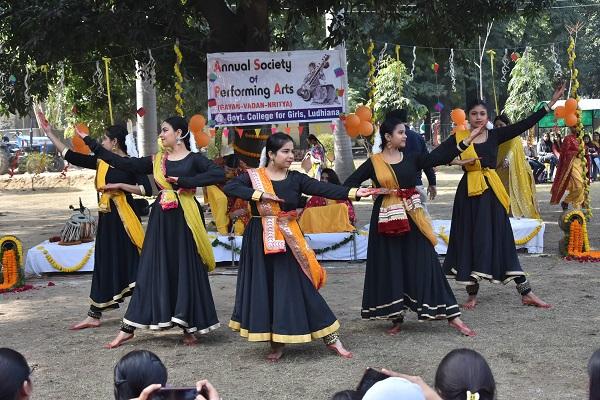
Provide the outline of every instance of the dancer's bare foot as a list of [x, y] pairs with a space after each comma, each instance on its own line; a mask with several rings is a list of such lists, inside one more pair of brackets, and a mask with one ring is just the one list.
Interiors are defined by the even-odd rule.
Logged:
[[69, 330], [80, 330], [88, 328], [94, 328], [98, 327], [102, 324], [101, 323], [100, 319], [93, 318], [88, 316], [82, 321], [78, 323], [74, 324], [69, 327]]
[[328, 347], [328, 348], [336, 353], [341, 357], [348, 359], [350, 359], [353, 357], [353, 353], [352, 353], [346, 349], [344, 347], [340, 340], [339, 339], [334, 343], [326, 346]]
[[126, 341], [131, 339], [135, 335], [132, 333], [128, 333], [121, 331], [120, 331], [116, 338], [111, 342], [105, 345], [104, 347], [108, 349], [112, 349], [118, 347]]
[[539, 308], [543, 308], [547, 309], [552, 307], [553, 306], [543, 301], [532, 292], [530, 292], [526, 295], [522, 296], [522, 303], [523, 305], [534, 306]]
[[386, 331], [387, 334], [391, 336], [393, 336], [401, 332], [401, 323], [393, 323], [392, 327], [387, 330]]
[[192, 333], [184, 333], [183, 343], [187, 346], [194, 346], [198, 344], [198, 340], [196, 336]]
[[271, 362], [275, 362], [279, 361], [283, 354], [283, 352], [284, 344], [282, 343], [271, 342], [271, 351], [267, 356], [266, 358]]
[[461, 307], [467, 310], [472, 310], [476, 308], [477, 302], [477, 296], [475, 295], [469, 295], [468, 298], [467, 302], [465, 302]]
[[449, 325], [452, 327], [456, 329], [464, 335], [467, 336], [471, 337], [476, 336], [476, 333], [461, 320], [461, 319], [457, 317], [453, 319], [448, 321]]

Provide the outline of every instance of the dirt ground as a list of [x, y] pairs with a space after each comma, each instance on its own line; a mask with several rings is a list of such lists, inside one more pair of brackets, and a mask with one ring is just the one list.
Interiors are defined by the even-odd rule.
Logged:
[[[29, 280], [39, 289], [16, 294], [0, 295], [0, 347], [7, 346], [23, 352], [33, 368], [34, 399], [113, 399], [112, 369], [119, 358], [133, 349], [148, 349], [157, 353], [168, 368], [170, 385], [189, 385], [201, 378], [207, 378], [215, 384], [224, 399], [327, 399], [336, 391], [355, 387], [366, 366], [383, 367], [410, 374], [421, 375], [431, 384], [438, 362], [453, 348], [466, 347], [480, 351], [489, 361], [498, 384], [498, 399], [583, 399], [586, 394], [586, 365], [591, 353], [600, 346], [600, 313], [599, 308], [600, 264], [583, 264], [565, 261], [557, 256], [557, 243], [561, 235], [556, 222], [560, 212], [558, 207], [549, 205], [549, 185], [538, 185], [539, 201], [546, 224], [545, 255], [518, 255], [537, 294], [555, 306], [550, 311], [521, 306], [514, 285], [482, 285], [479, 307], [474, 311], [465, 312], [463, 318], [479, 335], [473, 339], [461, 336], [442, 322], [420, 323], [410, 314], [401, 334], [393, 338], [383, 334], [388, 323], [361, 321], [360, 312], [364, 263], [328, 263], [329, 282], [322, 292], [342, 324], [342, 340], [355, 354], [353, 360], [344, 360], [328, 353], [320, 340], [309, 344], [288, 346], [283, 359], [276, 366], [266, 362], [267, 344], [247, 342], [226, 327], [234, 300], [236, 277], [219, 269], [211, 277], [212, 288], [222, 328], [200, 338], [200, 344], [193, 348], [183, 346], [178, 329], [157, 333], [138, 330], [135, 339], [114, 351], [101, 348], [117, 333], [123, 309], [107, 313], [101, 328], [76, 332], [67, 331], [69, 325], [86, 315], [91, 274], [52, 275]], [[57, 233], [69, 214], [68, 205], [77, 203], [79, 197], [90, 207], [96, 203], [90, 173], [72, 171], [58, 185], [56, 177], [38, 177], [34, 182], [35, 191], [30, 191], [30, 177], [23, 176], [21, 183], [0, 177], [0, 234], [17, 234], [28, 248]], [[429, 207], [434, 218], [450, 219], [454, 191], [460, 175], [456, 169], [443, 168], [439, 174], [439, 196]], [[589, 225], [592, 246], [600, 249], [600, 183], [592, 183], [592, 193], [595, 218]], [[371, 204], [364, 201], [357, 205], [360, 224], [368, 221]], [[465, 290], [451, 282], [460, 303], [466, 298]]]

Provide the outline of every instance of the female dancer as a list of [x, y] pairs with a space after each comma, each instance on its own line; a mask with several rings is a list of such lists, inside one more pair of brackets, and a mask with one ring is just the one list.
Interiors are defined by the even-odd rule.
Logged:
[[[521, 137], [517, 136], [499, 146], [497, 161], [497, 172], [510, 198], [510, 209], [512, 216], [518, 218], [522, 217], [536, 219], [541, 219], [537, 202], [535, 182], [532, 169], [527, 160], [523, 147]], [[502, 114], [494, 118], [494, 128], [501, 128], [512, 124], [506, 115]]]
[[[124, 297], [130, 296], [136, 284], [139, 256], [144, 238], [144, 232], [133, 202], [132, 193], [140, 195], [151, 194], [152, 189], [146, 175], [109, 167], [109, 165], [94, 155], [85, 155], [69, 150], [52, 132], [49, 125], [45, 124], [45, 117], [41, 114], [39, 118], [46, 134], [67, 162], [77, 166], [96, 170], [96, 189], [102, 194], [99, 203], [99, 214], [94, 255], [94, 268], [90, 293], [90, 307], [87, 318], [71, 326], [72, 330], [98, 327], [104, 310], [118, 308]], [[116, 125], [108, 128], [102, 139], [102, 148], [107, 152], [111, 152], [121, 157], [127, 157], [127, 147], [124, 141], [128, 133], [124, 127]]]
[[[545, 115], [562, 95], [564, 88], [563, 84], [554, 93], [550, 102], [541, 109], [524, 120], [509, 126], [487, 130], [488, 112], [486, 105], [481, 101], [476, 101], [466, 109], [471, 129], [481, 129], [485, 132], [460, 156], [467, 158], [478, 158], [473, 164], [462, 166], [466, 172], [458, 185], [454, 203], [450, 236], [447, 253], [444, 262], [444, 269], [447, 275], [454, 277], [458, 282], [466, 285], [469, 298], [464, 307], [472, 310], [477, 304], [476, 297], [479, 287], [479, 281], [485, 279], [494, 282], [508, 282], [514, 279], [523, 304], [544, 308], [551, 307], [533, 293], [518, 260], [512, 231], [508, 215], [510, 200], [495, 170], [499, 145], [517, 136], [530, 128]], [[470, 133], [467, 131], [458, 131], [455, 136], [457, 141]]]
[[292, 137], [283, 133], [275, 133], [268, 138], [266, 144], [266, 155], [269, 161], [261, 160], [262, 168], [252, 169], [228, 182], [223, 189], [227, 195], [250, 201], [252, 217], [244, 233], [234, 309], [229, 326], [250, 341], [270, 341], [272, 350], [267, 358], [273, 362], [282, 358], [284, 343], [302, 343], [321, 338], [329, 348], [348, 359], [353, 355], [343, 347], [338, 335], [339, 322], [317, 290], [325, 284], [326, 275], [316, 259], [314, 252], [309, 248], [295, 218], [297, 205], [302, 193], [336, 199], [344, 199], [370, 195], [367, 189], [358, 190], [317, 181], [300, 172], [288, 170], [294, 159]]
[[140, 260], [136, 289], [127, 309], [119, 334], [106, 348], [113, 348], [132, 338], [135, 328], [163, 329], [178, 325], [184, 329], [184, 344], [189, 345], [197, 344], [195, 332], [206, 333], [219, 327], [207, 273], [215, 267], [214, 257], [201, 216], [201, 209], [194, 196], [197, 187], [218, 183], [224, 179], [223, 171], [202, 155], [190, 152], [188, 127], [185, 118], [171, 116], [162, 123], [159, 136], [165, 149], [152, 157], [126, 158], [107, 151], [84, 133], [77, 131], [97, 157], [117, 168], [143, 174], [152, 174], [160, 191], [159, 198], [153, 204], [148, 224], [146, 237]]
[[413, 153], [405, 156], [403, 152], [406, 142], [406, 127], [401, 121], [392, 117], [387, 117], [380, 127], [379, 134], [381, 153], [375, 154], [361, 165], [345, 182], [345, 186], [357, 186], [369, 178], [374, 182], [380, 194], [374, 202], [370, 225], [365, 279], [361, 314], [363, 319], [374, 319], [393, 320], [393, 327], [387, 331], [391, 336], [399, 332], [407, 308], [417, 313], [419, 320], [447, 319], [450, 325], [469, 337], [476, 334], [460, 318], [459, 306], [442, 270], [434, 247], [437, 242], [431, 223], [420, 202], [420, 195], [416, 188], [417, 171], [448, 163], [464, 150], [479, 133], [480, 129], [474, 129], [470, 137], [457, 145], [453, 138], [444, 142], [429, 154]]

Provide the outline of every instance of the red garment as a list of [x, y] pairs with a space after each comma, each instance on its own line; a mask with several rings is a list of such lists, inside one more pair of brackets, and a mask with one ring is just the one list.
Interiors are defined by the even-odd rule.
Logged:
[[560, 150], [560, 160], [551, 190], [551, 204], [558, 204], [563, 196], [565, 192], [569, 182], [573, 159], [576, 157], [579, 151], [579, 140], [574, 134], [569, 134], [563, 139]]
[[[323, 197], [317, 196], [313, 196], [306, 202], [305, 208], [314, 207], [327, 206], [327, 199]], [[348, 211], [349, 219], [351, 224], [354, 224], [355, 220], [355, 212], [352, 203], [348, 200], [338, 200], [335, 202], [346, 204]]]

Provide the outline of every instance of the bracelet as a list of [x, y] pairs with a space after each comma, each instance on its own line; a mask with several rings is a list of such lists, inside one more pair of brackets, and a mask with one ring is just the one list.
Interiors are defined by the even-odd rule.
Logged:
[[545, 112], [550, 112], [551, 110], [550, 105], [549, 107], [548, 103], [544, 103], [543, 108], [547, 111]]
[[67, 148], [66, 146], [61, 153], [63, 158], [67, 155], [66, 154], [69, 150], [68, 146]]

